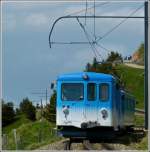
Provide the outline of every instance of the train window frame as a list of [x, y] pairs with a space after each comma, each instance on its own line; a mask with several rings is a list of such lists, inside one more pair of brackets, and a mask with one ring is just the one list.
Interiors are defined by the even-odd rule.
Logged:
[[[67, 101], [72, 101], [70, 102], [75, 101], [79, 102], [84, 100], [84, 83], [79, 83], [81, 82], [77, 83], [69, 82], [64, 82], [66, 83], [61, 83], [61, 92], [60, 96], [61, 94], [61, 100], [64, 102], [65, 101], [69, 102]], [[81, 84], [82, 86], [82, 91], [83, 95], [82, 93], [83, 97], [82, 99], [74, 100], [67, 100], [69, 99], [64, 100], [62, 94], [62, 89], [64, 84]]]
[[[109, 101], [110, 95], [110, 90], [109, 92], [110, 88], [110, 85], [107, 83], [100, 83], [99, 86], [99, 100], [103, 102], [105, 102]], [[107, 90], [108, 94], [107, 99], [102, 99], [101, 96], [101, 86], [104, 85], [105, 85], [109, 88]]]
[[[87, 83], [87, 100], [90, 101], [95, 101], [97, 98], [97, 87], [96, 83], [92, 82], [88, 82], [90, 83]], [[89, 99], [89, 95], [88, 91], [89, 93], [88, 89], [88, 85], [91, 85], [89, 84], [94, 84], [95, 87], [94, 96], [95, 94], [94, 99]]]

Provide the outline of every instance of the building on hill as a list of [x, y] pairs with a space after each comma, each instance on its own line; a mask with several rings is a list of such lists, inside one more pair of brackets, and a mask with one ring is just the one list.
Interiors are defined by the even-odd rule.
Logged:
[[133, 63], [144, 65], [144, 44], [141, 44], [137, 50], [137, 51], [134, 52], [132, 56], [132, 62], [135, 62]]
[[137, 62], [139, 59], [139, 54], [140, 53], [136, 52], [132, 55], [132, 62]]

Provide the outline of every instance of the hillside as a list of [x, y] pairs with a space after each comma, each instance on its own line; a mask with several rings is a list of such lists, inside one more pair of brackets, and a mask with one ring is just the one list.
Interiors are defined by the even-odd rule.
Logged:
[[[60, 139], [60, 137], [57, 137], [55, 134], [54, 127], [55, 129], [55, 124], [49, 122], [45, 120], [32, 122], [23, 116], [22, 116], [12, 124], [9, 125], [3, 128], [3, 134], [6, 134], [7, 137], [4, 139], [3, 137], [3, 141], [7, 140], [8, 141], [4, 144], [3, 145], [3, 149], [11, 150], [20, 149], [24, 150], [22, 149], [28, 150], [35, 149], [43, 145], [49, 144]], [[16, 145], [13, 129], [16, 129], [16, 135], [17, 143]]]
[[130, 92], [132, 94], [133, 94], [137, 102], [136, 107], [142, 109], [144, 108], [144, 71], [143, 69], [139, 69], [130, 67], [123, 65], [118, 65], [117, 67], [119, 70], [118, 71], [122, 77], [125, 82], [126, 90]]
[[15, 120], [14, 122], [10, 124], [5, 127], [2, 128], [3, 135], [4, 134], [8, 134], [12, 129], [17, 128], [23, 124], [26, 124], [32, 122], [30, 120], [25, 117], [25, 115], [19, 115], [21, 116], [17, 116], [16, 115]]

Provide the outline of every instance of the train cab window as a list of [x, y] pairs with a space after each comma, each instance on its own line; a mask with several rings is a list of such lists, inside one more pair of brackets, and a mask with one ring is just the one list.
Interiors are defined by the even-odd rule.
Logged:
[[84, 85], [81, 83], [63, 83], [61, 86], [61, 97], [63, 101], [80, 101], [84, 99]]
[[108, 101], [109, 97], [109, 85], [105, 83], [103, 83], [99, 85], [99, 99], [102, 101]]
[[88, 83], [87, 88], [87, 99], [90, 101], [94, 101], [96, 98], [96, 84], [94, 83]]

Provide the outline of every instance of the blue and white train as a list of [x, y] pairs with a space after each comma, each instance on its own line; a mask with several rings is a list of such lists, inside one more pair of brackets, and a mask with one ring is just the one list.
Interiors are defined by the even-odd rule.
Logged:
[[81, 73], [77, 73], [60, 75], [57, 80], [57, 88], [56, 121], [57, 128], [64, 137], [86, 137], [92, 129], [96, 131], [94, 136], [96, 135], [105, 128], [113, 129], [111, 130], [115, 131], [120, 130], [134, 125], [134, 116], [135, 102], [134, 98], [119, 87], [118, 80], [113, 76], [108, 74], [89, 72], [83, 72]]

